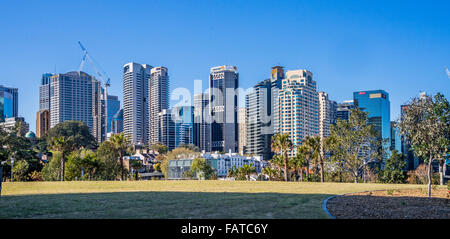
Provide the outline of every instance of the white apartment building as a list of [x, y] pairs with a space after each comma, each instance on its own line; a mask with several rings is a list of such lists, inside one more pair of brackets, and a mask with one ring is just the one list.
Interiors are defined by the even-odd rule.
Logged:
[[124, 65], [123, 70], [123, 129], [124, 135], [130, 137], [132, 145], [138, 143], [147, 144], [148, 140], [148, 136], [147, 131], [149, 127], [148, 120], [148, 88], [149, 88], [148, 84], [150, 77], [151, 65], [134, 63], [133, 61]]
[[282, 87], [279, 91], [279, 107], [280, 123], [279, 132], [283, 134], [289, 134], [289, 135], [294, 147], [290, 155], [296, 155], [296, 146], [301, 145], [302, 141], [305, 137], [319, 135], [319, 103], [318, 94], [316, 90], [316, 83], [313, 79], [312, 73], [306, 70], [294, 70], [286, 72], [286, 78], [282, 80]]
[[148, 121], [148, 142], [150, 145], [158, 142], [160, 135], [159, 131], [158, 114], [164, 110], [169, 109], [169, 83], [168, 68], [160, 66], [152, 68], [150, 72], [150, 77], [148, 85]]

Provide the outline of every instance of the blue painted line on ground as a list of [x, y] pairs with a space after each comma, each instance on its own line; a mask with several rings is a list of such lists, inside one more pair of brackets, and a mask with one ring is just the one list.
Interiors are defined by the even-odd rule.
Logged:
[[336, 194], [335, 196], [331, 196], [327, 198], [323, 201], [322, 207], [325, 212], [330, 218], [331, 219], [336, 219], [329, 211], [327, 208], [327, 204], [328, 200], [333, 198], [337, 197]]

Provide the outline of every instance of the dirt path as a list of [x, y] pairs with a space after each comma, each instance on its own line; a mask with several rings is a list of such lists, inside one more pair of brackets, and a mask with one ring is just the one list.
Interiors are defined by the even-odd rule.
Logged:
[[348, 194], [330, 199], [327, 204], [327, 208], [332, 215], [338, 219], [425, 219], [450, 219], [450, 200], [447, 189], [441, 189], [433, 190], [431, 199], [427, 198], [426, 190], [420, 189], [414, 189], [410, 190], [387, 190]]

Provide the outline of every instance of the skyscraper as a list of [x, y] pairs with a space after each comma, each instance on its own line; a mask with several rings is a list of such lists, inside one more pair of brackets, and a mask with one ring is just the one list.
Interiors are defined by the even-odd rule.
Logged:
[[90, 129], [92, 134], [100, 141], [102, 136], [99, 128], [101, 121], [101, 99], [100, 82], [93, 77], [82, 71], [75, 71], [64, 74], [57, 74], [50, 77], [50, 129], [59, 123], [69, 120], [83, 121]]
[[176, 146], [175, 136], [176, 132], [175, 128], [175, 124], [172, 118], [171, 110], [169, 109], [165, 109], [158, 113], [157, 123], [158, 121], [158, 128], [159, 136], [157, 142], [159, 142], [167, 146], [169, 151], [173, 150]]
[[[286, 71], [286, 77], [282, 82], [282, 88], [279, 92], [280, 131], [282, 134], [288, 134], [294, 146], [301, 145], [302, 140], [307, 136], [312, 136], [319, 135], [319, 115], [318, 94], [316, 90], [316, 83], [312, 77], [312, 73], [306, 70]], [[294, 148], [290, 155], [296, 155], [296, 148]]]
[[150, 77], [150, 71], [152, 66], [145, 64], [140, 64], [132, 62], [124, 65], [123, 70], [123, 124], [124, 135], [130, 137], [131, 143], [134, 144], [147, 144], [148, 130], [148, 104], [148, 84]]
[[390, 110], [390, 106], [389, 95], [386, 91], [382, 90], [373, 90], [371, 91], [359, 91], [353, 93], [354, 101], [355, 106], [360, 108], [363, 112], [368, 112], [368, 123], [374, 125], [375, 130], [379, 133], [379, 137], [387, 142], [383, 142], [383, 147], [388, 150], [391, 142], [391, 131]]
[[346, 100], [348, 101], [343, 101], [343, 103], [341, 103], [337, 104], [336, 115], [336, 120], [339, 119], [344, 120], [348, 120], [350, 115], [350, 111], [355, 108], [353, 101], [354, 100]]
[[50, 128], [50, 111], [47, 109], [43, 109], [45, 110], [39, 110], [36, 115], [36, 136], [40, 138], [46, 134]]
[[336, 107], [336, 102], [330, 100], [328, 94], [324, 92], [318, 92], [319, 104], [319, 135], [321, 138], [323, 143], [323, 139], [329, 137], [330, 135], [330, 125], [335, 123]]
[[267, 126], [272, 130], [274, 131], [270, 134], [272, 134], [280, 132], [280, 114], [278, 104], [279, 106], [279, 91], [282, 87], [282, 81], [285, 77], [285, 72], [283, 67], [281, 66], [276, 66], [272, 67], [271, 77], [270, 100], [268, 104], [269, 106], [270, 104], [270, 110], [269, 114], [271, 119], [271, 124], [266, 125], [267, 128]]
[[238, 126], [239, 134], [238, 151], [239, 153], [244, 154], [246, 150], [247, 138], [247, 128], [246, 123], [247, 125], [247, 120], [248, 108], [242, 107], [240, 107], [238, 111]]
[[180, 145], [193, 144], [194, 142], [193, 137], [194, 139], [194, 120], [193, 116], [194, 106], [178, 106], [171, 109], [172, 117], [173, 122], [174, 120], [175, 130], [175, 147], [179, 147]]
[[7, 118], [18, 117], [18, 89], [16, 88], [11, 88], [0, 85], [0, 122], [5, 120]]
[[37, 113], [36, 114], [36, 135], [37, 137], [41, 137], [45, 135], [50, 128], [50, 77], [54, 75], [50, 73], [46, 73], [42, 75], [41, 79], [41, 83], [39, 87], [39, 109]]
[[122, 132], [123, 132], [123, 109], [118, 110], [120, 111], [115, 112], [117, 113], [113, 116], [112, 123], [112, 133], [114, 134], [118, 134]]
[[209, 80], [210, 110], [212, 118], [211, 129], [211, 151], [237, 152], [238, 148], [238, 121], [237, 117], [238, 105], [238, 95], [237, 90], [239, 82], [239, 76], [236, 66], [225, 66], [212, 67], [210, 70]]
[[168, 68], [160, 66], [162, 67], [156, 67], [151, 69], [150, 74], [150, 79], [148, 85], [148, 117], [149, 121], [148, 126], [148, 141], [150, 145], [158, 142], [159, 133], [158, 118], [158, 114], [163, 110], [169, 108], [169, 83]]
[[211, 135], [210, 122], [207, 120], [210, 114], [209, 107], [209, 93], [200, 93], [198, 94], [194, 94], [193, 100], [194, 108], [194, 144], [202, 150], [206, 152], [211, 152]]
[[118, 98], [118, 96], [110, 95], [108, 93], [107, 98], [108, 98], [107, 107], [108, 107], [106, 119], [107, 127], [107, 133], [112, 132], [113, 132], [113, 129], [112, 124], [113, 118], [120, 109], [120, 102]]

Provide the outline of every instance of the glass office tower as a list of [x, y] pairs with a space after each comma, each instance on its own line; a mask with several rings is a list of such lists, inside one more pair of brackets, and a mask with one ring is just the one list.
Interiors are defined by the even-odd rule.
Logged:
[[354, 102], [355, 106], [360, 108], [364, 112], [368, 112], [368, 123], [373, 124], [375, 129], [379, 134], [380, 138], [387, 140], [383, 143], [384, 149], [389, 149], [391, 142], [391, 131], [390, 110], [390, 106], [389, 95], [386, 91], [382, 90], [374, 90], [370, 91], [359, 91], [353, 93]]
[[16, 88], [11, 88], [0, 85], [0, 121], [5, 121], [6, 118], [10, 118], [19, 116], [18, 115], [18, 89]]

